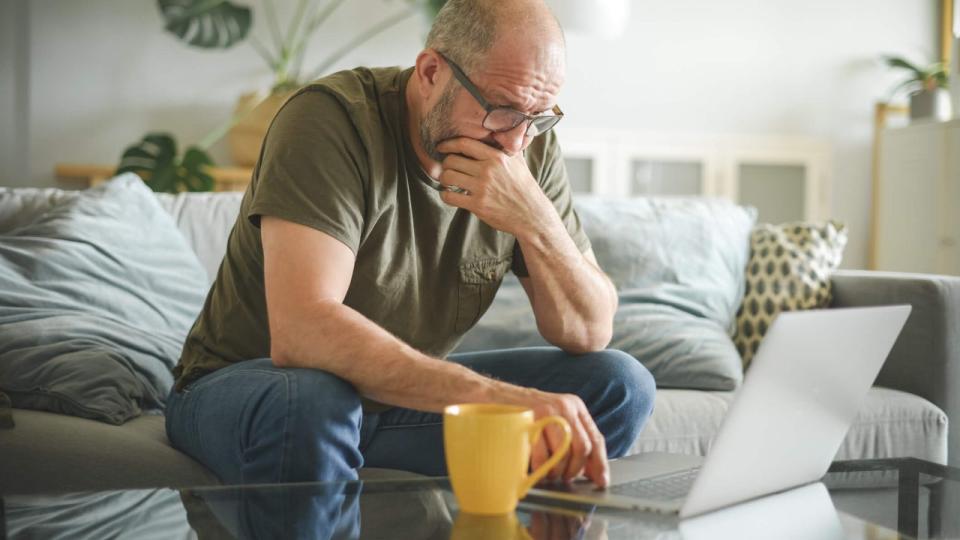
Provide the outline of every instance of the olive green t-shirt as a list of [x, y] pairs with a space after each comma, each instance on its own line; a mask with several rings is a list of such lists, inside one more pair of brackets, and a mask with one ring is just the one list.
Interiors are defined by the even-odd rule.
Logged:
[[[423, 171], [411, 146], [406, 126], [405, 87], [413, 68], [360, 68], [334, 74], [303, 87], [285, 103], [271, 124], [227, 245], [226, 253], [200, 315], [190, 331], [174, 374], [179, 388], [203, 375], [236, 362], [270, 356], [270, 341], [264, 288], [263, 257], [259, 225], [261, 215], [272, 216], [320, 230], [347, 245], [357, 258], [344, 303], [416, 349], [436, 357], [445, 357], [488, 308], [507, 270], [527, 276], [515, 236], [491, 228], [469, 212], [443, 203], [435, 181]], [[577, 247], [585, 252], [590, 245], [572, 208], [569, 186], [554, 131], [537, 137], [524, 154], [532, 173], [556, 207]]]

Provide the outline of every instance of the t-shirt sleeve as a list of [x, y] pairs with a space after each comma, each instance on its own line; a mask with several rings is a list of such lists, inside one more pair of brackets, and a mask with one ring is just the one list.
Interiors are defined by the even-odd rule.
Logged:
[[[535, 140], [527, 150], [527, 161], [531, 170], [537, 177], [542, 190], [553, 203], [569, 234], [581, 253], [586, 253], [591, 247], [590, 241], [584, 231], [580, 220], [573, 206], [572, 195], [563, 158], [557, 138], [555, 129], [541, 135], [541, 140]], [[530, 277], [519, 242], [515, 242], [514, 249], [512, 271], [519, 277]]]
[[307, 88], [286, 101], [273, 121], [264, 140], [247, 217], [255, 227], [260, 227], [260, 216], [271, 216], [310, 227], [330, 235], [346, 245], [356, 254], [361, 241], [365, 214], [364, 179], [368, 177], [364, 146], [347, 112], [337, 99], [324, 91]]

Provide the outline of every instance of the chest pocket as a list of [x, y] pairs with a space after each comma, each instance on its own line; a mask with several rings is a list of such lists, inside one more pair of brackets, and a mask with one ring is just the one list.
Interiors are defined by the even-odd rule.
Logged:
[[505, 274], [509, 270], [512, 259], [485, 259], [472, 261], [459, 265], [458, 304], [455, 328], [456, 333], [464, 333], [472, 327], [489, 307]]

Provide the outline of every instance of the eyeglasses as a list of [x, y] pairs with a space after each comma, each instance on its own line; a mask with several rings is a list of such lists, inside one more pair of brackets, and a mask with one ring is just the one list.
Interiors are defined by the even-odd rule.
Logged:
[[459, 82], [478, 102], [487, 111], [482, 124], [484, 128], [494, 132], [502, 132], [511, 131], [524, 122], [529, 123], [524, 135], [534, 137], [550, 130], [562, 119], [563, 113], [558, 106], [554, 106], [551, 111], [555, 114], [530, 116], [509, 107], [492, 105], [483, 97], [478, 89], [469, 79], [460, 67], [444, 55], [438, 51], [439, 55], [444, 59], [451, 68], [455, 77]]

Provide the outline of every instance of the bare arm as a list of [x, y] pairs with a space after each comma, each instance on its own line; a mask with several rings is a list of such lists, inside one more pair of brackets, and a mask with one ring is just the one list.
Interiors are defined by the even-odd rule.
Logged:
[[615, 287], [600, 269], [591, 251], [583, 255], [575, 245], [553, 204], [530, 173], [522, 154], [509, 156], [478, 141], [466, 138], [446, 140], [437, 147], [441, 152], [450, 152], [444, 161], [440, 182], [467, 190], [468, 194], [446, 191], [442, 195], [445, 202], [468, 210], [493, 227], [514, 235], [520, 244], [530, 277], [521, 281], [533, 307], [539, 331], [547, 341], [569, 352], [578, 353], [600, 350], [606, 347], [612, 337], [612, 323], [617, 304]]
[[[555, 394], [509, 384], [482, 376], [461, 365], [430, 357], [417, 351], [343, 303], [352, 275], [355, 257], [348, 247], [332, 237], [314, 229], [263, 215], [261, 222], [261, 237], [264, 255], [264, 274], [273, 363], [278, 366], [323, 369], [348, 381], [364, 396], [386, 404], [440, 413], [446, 405], [467, 402], [497, 402], [530, 407], [537, 418], [558, 414], [567, 419], [573, 432], [571, 451], [559, 469], [567, 480], [583, 472], [597, 485], [605, 486], [609, 479], [604, 440], [580, 397], [568, 394]], [[542, 454], [537, 457], [536, 466], [545, 459]]]
[[612, 337], [612, 320], [618, 304], [617, 293], [611, 281], [600, 269], [592, 250], [581, 254], [561, 224], [557, 231], [538, 234], [532, 232], [529, 238], [520, 241], [530, 278], [519, 278], [534, 310], [539, 332], [547, 341], [572, 353], [583, 353], [605, 349]]
[[264, 253], [264, 272], [271, 341], [271, 355], [276, 365], [286, 367], [305, 367], [323, 369], [351, 382], [362, 395], [386, 404], [439, 413], [447, 405], [457, 402], [487, 402], [501, 400], [520, 401], [531, 398], [531, 390], [486, 378], [462, 366], [422, 354], [343, 303], [351, 279], [355, 258], [349, 248], [331, 236], [304, 226], [264, 216], [261, 231]]

